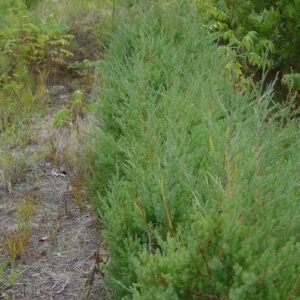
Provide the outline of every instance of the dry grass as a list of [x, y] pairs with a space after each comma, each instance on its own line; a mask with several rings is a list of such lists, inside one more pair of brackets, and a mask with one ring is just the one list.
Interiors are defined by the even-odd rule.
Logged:
[[24, 156], [22, 155], [15, 155], [8, 153], [3, 153], [0, 157], [0, 168], [2, 169], [4, 186], [7, 190], [11, 192], [13, 186], [18, 183], [22, 181], [24, 179], [26, 167], [26, 160]]
[[31, 222], [33, 217], [34, 205], [38, 199], [31, 197], [26, 197], [19, 200], [16, 209], [15, 220], [16, 226], [9, 232], [7, 232], [5, 239], [6, 250], [9, 260], [13, 261], [20, 258], [25, 249], [31, 233]]

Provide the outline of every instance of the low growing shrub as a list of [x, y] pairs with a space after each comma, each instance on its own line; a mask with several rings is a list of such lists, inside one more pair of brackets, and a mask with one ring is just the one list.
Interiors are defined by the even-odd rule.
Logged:
[[100, 67], [103, 85], [99, 90], [99, 98], [95, 110], [100, 124], [94, 134], [93, 173], [89, 182], [95, 206], [104, 225], [104, 238], [111, 257], [107, 270], [108, 279], [115, 299], [295, 299], [300, 296], [299, 284], [300, 260], [299, 226], [300, 162], [298, 155], [300, 137], [298, 120], [286, 121], [287, 111], [279, 107], [269, 106], [272, 99], [271, 86], [263, 95], [256, 91], [242, 95], [234, 90], [225, 70], [226, 61], [223, 49], [213, 44], [214, 37], [207, 33], [206, 26], [194, 6], [187, 1], [175, 0], [148, 5], [114, 33], [107, 54]]

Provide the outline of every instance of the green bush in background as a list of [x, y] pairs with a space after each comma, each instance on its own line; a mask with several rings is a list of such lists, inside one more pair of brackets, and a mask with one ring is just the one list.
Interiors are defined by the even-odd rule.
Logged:
[[17, 69], [23, 67], [25, 71], [32, 71], [36, 73], [40, 72], [50, 64], [64, 64], [64, 58], [73, 55], [66, 49], [72, 36], [68, 35], [66, 26], [58, 23], [55, 19], [50, 17], [46, 20], [35, 18], [31, 15], [22, 1], [10, 1], [0, 4], [1, 32], [0, 36], [1, 62], [1, 82], [2, 86], [6, 80], [13, 79], [18, 76]]
[[242, 95], [235, 91], [225, 71], [226, 63], [225, 50], [213, 44], [214, 36], [207, 33], [207, 27], [192, 2], [176, 0], [147, 5], [135, 14], [113, 34], [109, 49], [100, 67], [103, 85], [99, 90], [99, 99], [95, 108], [100, 124], [94, 135], [95, 152], [92, 158], [94, 169], [90, 182], [90, 186], [95, 205], [104, 225], [104, 237], [111, 259], [107, 272], [114, 299], [122, 299], [291, 299], [300, 297], [299, 285], [300, 259], [299, 226], [300, 162], [298, 156], [300, 138], [298, 122], [292, 120], [286, 125], [287, 110], [269, 105], [272, 99], [271, 87], [263, 94], [257, 93]]
[[24, 1], [26, 5], [28, 8], [32, 8], [36, 6], [40, 1], [41, 0], [26, 0]]
[[[204, 13], [210, 15], [214, 21], [211, 27], [211, 29], [222, 33], [222, 41], [232, 47], [239, 56], [234, 66], [238, 71], [247, 69], [246, 66], [252, 68], [260, 68], [266, 67], [279, 71], [281, 75], [300, 72], [300, 57], [299, 53], [300, 43], [300, 0], [270, 0], [266, 1], [262, 0], [213, 0], [211, 1], [206, 1], [206, 9]], [[199, 1], [199, 8], [203, 7], [203, 1]]]
[[53, 17], [49, 17], [44, 19], [34, 16], [34, 12], [30, 11], [26, 5], [33, 4], [33, 2], [24, 2], [20, 0], [12, 1], [0, 1], [0, 104], [1, 108], [0, 115], [0, 134], [13, 127], [20, 121], [22, 116], [44, 104], [46, 95], [46, 83], [47, 77], [57, 69], [66, 66], [66, 58], [72, 56], [69, 47], [72, 37], [68, 32], [67, 27], [61, 24]]

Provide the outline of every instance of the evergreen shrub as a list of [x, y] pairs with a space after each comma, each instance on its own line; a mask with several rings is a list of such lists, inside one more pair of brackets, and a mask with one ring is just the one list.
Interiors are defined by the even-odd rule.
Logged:
[[227, 62], [223, 49], [214, 45], [212, 36], [194, 6], [188, 1], [175, 0], [146, 5], [113, 33], [108, 51], [100, 66], [102, 83], [95, 109], [99, 124], [93, 135], [95, 150], [92, 157], [93, 169], [90, 185], [94, 202], [104, 227], [104, 240], [112, 260], [106, 271], [114, 299], [273, 299], [297, 299], [300, 295], [300, 239], [299, 232], [300, 224], [299, 121], [293, 120], [287, 121], [288, 112], [278, 106], [270, 105], [272, 98], [271, 86], [263, 95], [258, 91], [242, 94], [234, 90], [225, 70]]

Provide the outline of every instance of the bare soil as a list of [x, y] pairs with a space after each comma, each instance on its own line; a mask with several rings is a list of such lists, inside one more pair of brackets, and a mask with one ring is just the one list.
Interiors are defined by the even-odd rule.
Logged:
[[[13, 155], [22, 155], [27, 158], [26, 167], [17, 183], [8, 191], [0, 180], [0, 262], [7, 259], [6, 236], [16, 230], [16, 223], [15, 214], [18, 201], [26, 196], [35, 199], [33, 216], [31, 222], [31, 233], [24, 252], [18, 260], [6, 267], [7, 272], [11, 269], [18, 273], [17, 279], [3, 290], [0, 290], [0, 299], [110, 299], [109, 292], [105, 287], [99, 265], [109, 262], [106, 253], [101, 244], [101, 235], [99, 226], [82, 187], [82, 197], [80, 205], [75, 201], [72, 186], [76, 170], [65, 167], [64, 156], [66, 149], [71, 146], [73, 151], [70, 155], [77, 156], [81, 141], [82, 129], [89, 122], [87, 116], [79, 121], [80, 127], [54, 129], [51, 122], [53, 115], [71, 95], [71, 90], [62, 87], [49, 87], [50, 107], [43, 120], [37, 119], [31, 129], [33, 137], [31, 143], [25, 147], [12, 150]], [[48, 147], [55, 147], [56, 163], [49, 158], [52, 150]], [[31, 160], [34, 154], [39, 158], [35, 161]], [[0, 165], [0, 178], [3, 172]]]

